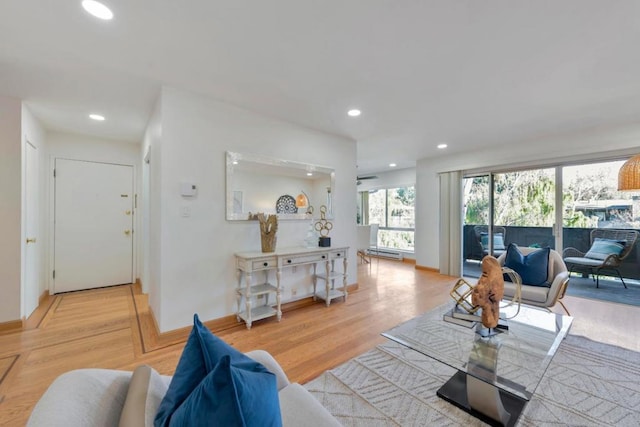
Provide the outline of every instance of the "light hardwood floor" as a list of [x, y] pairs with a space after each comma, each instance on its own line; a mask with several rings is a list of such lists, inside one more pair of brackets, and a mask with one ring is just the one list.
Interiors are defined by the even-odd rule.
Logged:
[[[143, 363], [149, 364], [163, 374], [172, 374], [181, 353], [189, 328], [157, 336], [150, 317], [146, 298], [135, 284], [59, 295], [47, 299], [28, 320], [25, 331], [0, 333], [0, 425], [23, 426], [33, 406], [55, 377], [71, 369], [91, 367], [130, 370]], [[260, 348], [269, 351], [280, 363], [292, 381], [303, 383], [384, 341], [381, 332], [449, 300], [449, 291], [456, 278], [415, 269], [413, 265], [394, 261], [374, 260], [370, 274], [368, 266], [358, 265], [358, 289], [350, 294], [346, 303], [339, 300], [327, 307], [322, 303], [297, 304], [286, 309], [280, 324], [274, 318], [256, 322], [250, 331], [234, 321], [236, 316], [207, 323], [217, 335], [241, 351]], [[640, 318], [640, 308], [577, 298], [566, 297], [565, 302], [575, 319], [571, 332], [609, 343], [640, 351], [640, 340], [635, 328]]]

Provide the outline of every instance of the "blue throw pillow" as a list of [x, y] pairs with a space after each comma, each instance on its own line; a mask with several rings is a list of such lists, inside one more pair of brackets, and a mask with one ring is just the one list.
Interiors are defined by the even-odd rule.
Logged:
[[[504, 266], [510, 268], [518, 273], [521, 277], [523, 284], [537, 286], [550, 286], [547, 281], [549, 256], [550, 252], [550, 248], [542, 248], [525, 255], [522, 254], [516, 245], [512, 243], [508, 246], [505, 258]], [[506, 274], [504, 279], [511, 281]]]
[[260, 426], [276, 427], [281, 425], [279, 402], [276, 387], [276, 376], [266, 371], [255, 371], [233, 366], [228, 355], [222, 357], [218, 364], [202, 381], [183, 403], [173, 414], [170, 420], [170, 426], [209, 426], [213, 425], [230, 426]]
[[585, 254], [585, 258], [588, 258], [600, 260], [605, 260], [610, 254], [619, 255], [623, 251], [626, 243], [626, 241], [619, 241], [607, 239], [599, 238], [595, 238], [593, 243], [589, 251]]
[[[273, 386], [261, 391], [259, 400], [266, 399], [266, 407], [262, 415], [263, 425], [281, 425], [280, 414], [275, 376], [262, 365], [230, 346], [219, 338], [213, 335], [200, 321], [196, 313], [194, 317], [194, 326], [188, 338], [174, 375], [167, 391], [158, 409], [154, 422], [155, 427], [173, 425], [172, 416], [176, 411], [200, 385], [207, 376], [217, 368], [223, 357], [228, 357], [231, 365], [236, 368], [250, 372], [259, 372], [273, 377]], [[275, 398], [276, 403], [275, 414], [270, 406]], [[206, 403], [206, 399], [198, 401]], [[271, 424], [270, 420], [275, 420]]]

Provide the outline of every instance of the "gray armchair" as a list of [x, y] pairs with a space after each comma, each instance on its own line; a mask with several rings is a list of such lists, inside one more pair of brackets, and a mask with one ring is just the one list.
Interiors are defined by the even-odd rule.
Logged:
[[[576, 271], [592, 275], [596, 283], [596, 287], [599, 287], [599, 276], [602, 271], [611, 271], [617, 274], [625, 288], [628, 288], [619, 270], [619, 267], [632, 251], [638, 237], [638, 232], [634, 230], [614, 229], [593, 229], [590, 234], [590, 250], [584, 253], [572, 247], [566, 248], [563, 252], [563, 257], [564, 261], [569, 268], [569, 273]], [[622, 248], [616, 249], [616, 244], [610, 245], [611, 249], [610, 253], [595, 250], [594, 245], [597, 239], [603, 239], [606, 241], [618, 242]]]
[[[548, 310], [558, 302], [569, 316], [570, 314], [561, 300], [564, 296], [569, 280], [569, 274], [566, 266], [562, 258], [558, 252], [550, 249], [547, 280], [550, 286], [536, 286], [523, 283], [521, 289], [521, 302], [524, 304], [542, 307]], [[504, 299], [511, 298], [516, 294], [516, 285], [511, 282], [505, 281], [504, 292]], [[540, 248], [517, 247], [524, 256]], [[503, 268], [504, 267], [506, 252], [497, 259]]]

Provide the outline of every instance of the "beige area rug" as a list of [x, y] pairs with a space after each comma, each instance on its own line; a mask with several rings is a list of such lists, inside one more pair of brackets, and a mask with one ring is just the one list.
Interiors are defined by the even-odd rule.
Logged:
[[[436, 396], [436, 390], [456, 372], [452, 368], [392, 342], [388, 342], [325, 373], [305, 386], [344, 426], [481, 426], [485, 424]], [[569, 335], [562, 343], [546, 372], [532, 399], [527, 405], [517, 425], [524, 426], [640, 426], [640, 353], [592, 341], [583, 337]]]

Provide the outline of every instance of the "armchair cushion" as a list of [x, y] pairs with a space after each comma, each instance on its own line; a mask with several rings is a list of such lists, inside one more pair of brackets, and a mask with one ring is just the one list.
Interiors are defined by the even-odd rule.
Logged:
[[[494, 250], [505, 250], [504, 241], [504, 237], [502, 233], [494, 233], [494, 240], [493, 242], [494, 246]], [[488, 250], [489, 240], [488, 233], [482, 232], [481, 235], [481, 244], [484, 250]]]
[[595, 259], [600, 260], [604, 260], [610, 255], [620, 255], [624, 249], [626, 242], [602, 238], [595, 238], [594, 242], [589, 250], [585, 255], [585, 258]]
[[[542, 286], [549, 287], [549, 282], [548, 278], [549, 272], [549, 258], [550, 248], [544, 248], [536, 250], [524, 256], [515, 244], [510, 244], [507, 249], [504, 266], [510, 268], [518, 273], [521, 277], [523, 284], [535, 286]], [[505, 280], [511, 280], [505, 275]]]

